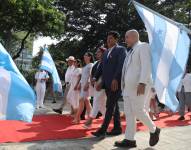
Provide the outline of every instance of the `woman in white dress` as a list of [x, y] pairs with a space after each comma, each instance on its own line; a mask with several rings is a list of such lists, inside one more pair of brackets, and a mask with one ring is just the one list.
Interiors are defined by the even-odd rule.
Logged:
[[78, 86], [78, 88], [80, 91], [80, 95], [79, 108], [76, 116], [73, 122], [75, 124], [79, 124], [80, 122], [80, 117], [82, 113], [84, 108], [84, 104], [85, 104], [88, 117], [89, 117], [90, 113], [92, 109], [90, 102], [90, 80], [91, 72], [93, 65], [93, 54], [89, 52], [88, 52], [86, 53], [85, 53], [84, 57], [84, 61], [86, 65], [82, 68], [82, 73], [80, 82]]
[[80, 93], [80, 91], [78, 89], [78, 85], [80, 81], [81, 77], [81, 62], [78, 58], [78, 60], [75, 60], [74, 64], [75, 68], [71, 75], [71, 80], [72, 78], [70, 88], [68, 93], [67, 96], [68, 103], [70, 104], [73, 110], [74, 116], [75, 119], [76, 115], [79, 105]]

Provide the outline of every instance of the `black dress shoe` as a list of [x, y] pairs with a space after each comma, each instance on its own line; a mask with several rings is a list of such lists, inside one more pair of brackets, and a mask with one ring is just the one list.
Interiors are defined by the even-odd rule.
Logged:
[[158, 128], [157, 127], [155, 133], [150, 133], [150, 137], [149, 144], [150, 146], [154, 146], [158, 143], [159, 139], [160, 131], [162, 131]]
[[80, 116], [81, 121], [82, 120], [86, 120], [85, 116]]
[[118, 147], [127, 148], [133, 148], [137, 147], [136, 142], [137, 141], [132, 141], [125, 139], [124, 140], [115, 142], [114, 146]]
[[53, 111], [59, 114], [62, 114], [62, 110], [60, 109], [53, 109]]
[[102, 113], [98, 112], [97, 117], [96, 115], [96, 119], [99, 119], [102, 115]]
[[111, 132], [110, 132], [105, 133], [109, 136], [117, 136], [121, 134], [122, 134], [122, 129], [115, 129], [111, 130]]
[[183, 116], [181, 116], [177, 119], [180, 121], [186, 120], [185, 119], [185, 117]]
[[101, 139], [105, 138], [106, 134], [107, 133], [100, 131], [102, 130], [99, 130], [95, 132], [91, 132], [92, 135]]

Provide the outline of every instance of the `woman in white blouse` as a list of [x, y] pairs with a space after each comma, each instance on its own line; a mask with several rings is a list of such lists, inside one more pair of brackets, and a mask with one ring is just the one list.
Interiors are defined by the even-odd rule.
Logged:
[[87, 52], [86, 54], [85, 52], [84, 59], [85, 65], [82, 69], [82, 73], [80, 82], [78, 86], [78, 88], [80, 91], [80, 95], [79, 108], [76, 116], [73, 122], [75, 124], [79, 124], [80, 120], [80, 117], [82, 113], [84, 108], [84, 104], [85, 104], [87, 112], [88, 118], [92, 109], [90, 102], [90, 80], [91, 72], [93, 65], [93, 54], [89, 52]]
[[70, 86], [67, 96], [68, 103], [70, 104], [73, 110], [74, 119], [76, 116], [76, 114], [79, 106], [80, 92], [78, 89], [78, 85], [80, 81], [81, 77], [81, 73], [82, 71], [81, 66], [81, 62], [78, 58], [78, 60], [75, 60], [74, 64], [75, 68], [72, 74], [71, 75], [71, 80], [70, 84], [71, 82]]

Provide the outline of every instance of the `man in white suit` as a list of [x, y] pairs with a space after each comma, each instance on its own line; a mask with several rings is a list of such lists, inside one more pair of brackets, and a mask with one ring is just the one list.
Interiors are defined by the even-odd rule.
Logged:
[[131, 148], [136, 147], [135, 135], [136, 131], [136, 119], [138, 119], [142, 122], [149, 128], [150, 134], [150, 139], [149, 143], [151, 147], [157, 144], [159, 140], [160, 129], [155, 126], [155, 125], [150, 118], [148, 113], [146, 109], [145, 108], [145, 103], [148, 98], [150, 98], [150, 93], [152, 81], [151, 80], [151, 63], [150, 48], [148, 43], [144, 43], [139, 41], [139, 33], [135, 30], [130, 30], [126, 32], [125, 39], [126, 43], [131, 49], [128, 53], [124, 62], [122, 74], [122, 80], [121, 84], [122, 88], [122, 92], [124, 101], [124, 109], [126, 117], [127, 127], [126, 125], [125, 139], [121, 141], [115, 142], [115, 146], [120, 147], [124, 147]]

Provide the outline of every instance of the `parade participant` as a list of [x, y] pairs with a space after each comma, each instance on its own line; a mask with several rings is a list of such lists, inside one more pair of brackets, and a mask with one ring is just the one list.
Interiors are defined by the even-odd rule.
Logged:
[[185, 112], [185, 107], [187, 106], [189, 111], [191, 111], [191, 73], [187, 72], [184, 76], [181, 82], [180, 89], [178, 93], [179, 105], [179, 110], [180, 118], [179, 116], [178, 120], [185, 120], [185, 116], [184, 118]]
[[128, 46], [132, 48], [129, 53], [128, 53], [123, 66], [122, 76], [122, 80], [121, 84], [122, 88], [122, 92], [124, 101], [124, 109], [126, 117], [126, 124], [125, 139], [121, 141], [115, 142], [115, 146], [120, 147], [124, 147], [131, 148], [136, 147], [135, 135], [136, 131], [136, 119], [140, 120], [142, 122], [149, 128], [150, 134], [150, 139], [149, 143], [151, 147], [157, 144], [159, 140], [160, 129], [156, 127], [156, 126], [151, 119], [149, 115], [147, 110], [145, 108], [145, 102], [149, 97], [150, 99], [150, 92], [152, 84], [151, 77], [151, 64], [150, 47], [148, 43], [144, 43], [139, 41], [139, 33], [135, 30], [130, 30], [128, 31], [127, 31], [125, 36], [125, 40]]
[[78, 58], [77, 60], [75, 60], [74, 64], [75, 68], [72, 74], [71, 73], [71, 78], [72, 78], [70, 87], [69, 91], [67, 95], [67, 99], [72, 108], [74, 112], [74, 117], [75, 119], [76, 115], [79, 105], [79, 101], [80, 97], [79, 98], [80, 94], [79, 96], [80, 93], [78, 89], [78, 85], [80, 81], [81, 77], [81, 62]]
[[35, 86], [37, 98], [37, 107], [36, 107], [37, 109], [42, 108], [44, 108], [44, 104], [43, 106], [45, 94], [46, 88], [46, 81], [47, 81], [49, 77], [48, 73], [44, 70], [40, 69], [37, 73], [36, 71], [35, 77], [36, 83], [36, 88]]
[[93, 54], [89, 52], [87, 52], [86, 54], [85, 52], [84, 59], [85, 65], [82, 69], [82, 73], [80, 82], [78, 88], [80, 91], [80, 96], [79, 107], [75, 120], [72, 122], [75, 124], [79, 124], [80, 120], [80, 117], [84, 109], [84, 104], [85, 104], [88, 117], [89, 117], [90, 113], [92, 108], [90, 102], [90, 91], [89, 93], [90, 87], [90, 80], [91, 72], [93, 65]]
[[[70, 87], [71, 79], [72, 81], [71, 76], [75, 68], [74, 65], [75, 58], [72, 56], [71, 56], [66, 59], [68, 66], [68, 67], [65, 74], [65, 85], [64, 96], [63, 101], [59, 109], [53, 109], [53, 111], [58, 112], [56, 113], [62, 114], [63, 109], [65, 105], [67, 102], [67, 95]], [[73, 110], [71, 110], [71, 115], [73, 112]]]
[[93, 118], [94, 120], [100, 111], [102, 115], [105, 116], [106, 106], [106, 97], [105, 90], [103, 89], [99, 90], [99, 91], [95, 88], [98, 86], [96, 85], [100, 83], [102, 79], [101, 80], [102, 72], [102, 61], [103, 55], [106, 50], [105, 48], [101, 47], [97, 50], [96, 55], [97, 62], [94, 65], [92, 69], [91, 76], [91, 83], [94, 88], [93, 100], [93, 107], [90, 116], [86, 122], [84, 126], [85, 128], [89, 128], [91, 125], [93, 120]]
[[[121, 97], [121, 74], [124, 60], [126, 56], [126, 49], [123, 47], [118, 45], [119, 35], [119, 33], [114, 31], [110, 31], [108, 34], [107, 38], [107, 42], [108, 50], [104, 53], [103, 60], [103, 62], [102, 83], [98, 86], [100, 89], [101, 85], [105, 88], [106, 96], [107, 96], [106, 107], [106, 111], [104, 120], [101, 127], [96, 132], [92, 132], [92, 136], [93, 135], [100, 138], [100, 139], [104, 138], [106, 134], [108, 135], [115, 136], [121, 134], [122, 132], [120, 117], [119, 107], [118, 105], [118, 101]], [[112, 132], [107, 132], [108, 127], [112, 118], [112, 115], [114, 118], [114, 128], [110, 131]]]

